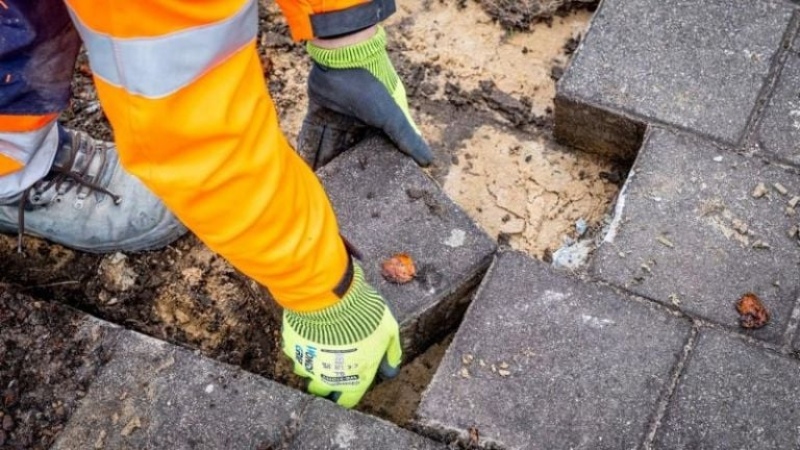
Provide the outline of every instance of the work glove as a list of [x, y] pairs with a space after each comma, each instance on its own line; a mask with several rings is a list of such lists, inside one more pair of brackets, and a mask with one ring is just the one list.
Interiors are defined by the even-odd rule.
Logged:
[[386, 35], [383, 27], [378, 27], [374, 36], [359, 43], [334, 49], [324, 49], [309, 42], [305, 45], [313, 61], [313, 66], [308, 79], [309, 109], [298, 140], [300, 152], [314, 169], [326, 163], [364, 137], [368, 130], [367, 126], [382, 130], [400, 150], [410, 156], [421, 166], [427, 166], [433, 161], [433, 155], [410, 115], [404, 85], [400, 80], [386, 52]]
[[397, 375], [402, 356], [398, 324], [381, 295], [365, 281], [362, 268], [354, 261], [352, 282], [342, 299], [334, 305], [315, 312], [295, 312], [284, 310], [282, 332], [284, 353], [293, 360], [295, 374], [309, 379], [308, 390], [311, 394], [328, 398], [347, 408], [355, 406], [371, 385], [377, 373], [387, 379]]

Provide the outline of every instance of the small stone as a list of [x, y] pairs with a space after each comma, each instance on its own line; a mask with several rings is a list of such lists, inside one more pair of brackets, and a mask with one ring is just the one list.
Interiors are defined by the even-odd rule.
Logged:
[[483, 368], [487, 367], [486, 366], [486, 364], [484, 360], [483, 359], [479, 359], [479, 365]]
[[721, 162], [723, 161], [723, 157], [721, 156], [717, 156], [713, 158], [713, 161], [717, 162]]
[[754, 198], [760, 198], [767, 194], [767, 189], [764, 183], [758, 183], [751, 195]]
[[800, 205], [800, 196], [795, 196], [791, 198], [788, 203], [791, 208], [795, 208], [799, 203]]
[[795, 215], [796, 211], [795, 209], [789, 206], [788, 205], [785, 209], [785, 212], [787, 216], [791, 216]]
[[509, 220], [502, 224], [500, 228], [500, 232], [511, 235], [514, 234], [520, 234], [524, 232], [526, 224], [524, 219], [519, 218], [515, 218]]
[[106, 430], [101, 430], [94, 444], [94, 449], [99, 450], [105, 448], [105, 439], [107, 434]]
[[181, 271], [181, 275], [186, 283], [193, 287], [198, 285], [202, 279], [202, 269], [195, 267], [191, 267], [185, 269]]
[[512, 373], [509, 371], [504, 369], [500, 369], [498, 372], [498, 374], [502, 377], [506, 377], [510, 375]]
[[180, 309], [175, 309], [174, 314], [176, 321], [180, 324], [185, 324], [189, 322], [190, 321], [190, 317], [187, 313]]
[[668, 239], [665, 236], [661, 235], [656, 238], [656, 240], [661, 244], [670, 248], [674, 248], [674, 244]]
[[129, 436], [132, 433], [137, 429], [141, 428], [141, 421], [139, 417], [135, 416], [122, 430], [120, 434], [125, 437]]
[[757, 240], [752, 244], [752, 248], [757, 249], [770, 249], [771, 247], [768, 243], [762, 240]]
[[788, 189], [785, 187], [780, 183], [774, 183], [773, 185], [774, 189], [782, 195], [786, 195], [788, 193]]
[[797, 237], [800, 233], [800, 226], [797, 226], [797, 225], [790, 228], [788, 234], [790, 238], [792, 238]]
[[677, 294], [674, 293], [669, 295], [669, 299], [672, 304], [676, 306], [680, 306], [681, 305], [681, 301]]
[[465, 366], [463, 369], [462, 367], [459, 373], [461, 377], [466, 379], [471, 377], [471, 376], [467, 368]]
[[749, 228], [747, 224], [741, 220], [735, 218], [732, 222], [733, 229], [742, 234], [747, 234], [748, 228]]
[[2, 429], [5, 431], [10, 431], [14, 428], [15, 424], [13, 419], [10, 414], [6, 414], [3, 419], [2, 422]]
[[491, 367], [492, 372], [497, 372], [497, 369], [495, 364], [492, 364]]
[[472, 363], [474, 359], [474, 356], [471, 354], [466, 354], [462, 356], [462, 363], [466, 365], [468, 365]]
[[507, 369], [509, 368], [509, 364], [505, 362], [503, 362], [499, 364], [500, 369]]

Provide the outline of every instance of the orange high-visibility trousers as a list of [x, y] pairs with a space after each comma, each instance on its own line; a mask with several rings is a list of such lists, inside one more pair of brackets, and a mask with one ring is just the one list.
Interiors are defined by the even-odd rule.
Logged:
[[[280, 130], [274, 105], [267, 91], [255, 45], [257, 29], [257, 4], [255, 0], [163, 0], [159, 1], [67, 0], [67, 6], [86, 46], [101, 103], [113, 127], [120, 156], [126, 169], [146, 183], [205, 244], [246, 274], [266, 286], [282, 306], [299, 311], [311, 311], [331, 305], [340, 299], [334, 292], [350, 263], [330, 204], [316, 176], [295, 153]], [[347, 26], [358, 28], [364, 8], [374, 3], [346, 0], [326, 2], [282, 0], [296, 39], [335, 35], [342, 28], [330, 25], [332, 15], [315, 26], [310, 15], [343, 9], [355, 12]]]

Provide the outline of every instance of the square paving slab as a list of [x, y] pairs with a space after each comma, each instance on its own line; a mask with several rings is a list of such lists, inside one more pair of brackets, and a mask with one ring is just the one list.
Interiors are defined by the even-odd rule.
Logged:
[[689, 323], [653, 306], [626, 299], [608, 288], [594, 285], [560, 274], [520, 253], [512, 252], [499, 255], [481, 286], [420, 405], [417, 422], [429, 433], [447, 438], [457, 437], [469, 441], [470, 429], [477, 429], [482, 445], [494, 444], [513, 449], [599, 448], [616, 449], [637, 447], [643, 439], [659, 398], [664, 392], [690, 333]]
[[762, 450], [798, 448], [800, 441], [800, 361], [777, 355], [758, 347], [748, 344], [729, 334], [704, 328], [700, 334], [695, 348], [688, 361], [675, 393], [669, 404], [657, 436], [655, 449], [758, 449]]
[[789, 53], [786, 62], [759, 127], [758, 136], [758, 143], [761, 148], [783, 160], [796, 166], [800, 166], [800, 42], [796, 39], [792, 49]]
[[[488, 267], [497, 244], [443, 193], [441, 188], [408, 157], [402, 154], [384, 139], [372, 138], [337, 158], [318, 172], [335, 208], [343, 234], [364, 255], [363, 264], [367, 277], [388, 300], [400, 323], [407, 357], [418, 353], [457, 325], [470, 299], [470, 294]], [[415, 262], [419, 274], [412, 282], [400, 285], [388, 282], [381, 275], [381, 262], [398, 253], [408, 253]]]
[[678, 307], [689, 314], [702, 317], [727, 326], [739, 328], [735, 303], [745, 293], [752, 292], [760, 297], [771, 314], [771, 323], [752, 334], [758, 338], [780, 342], [800, 289], [800, 241], [789, 234], [800, 221], [800, 203], [791, 208], [794, 198], [800, 195], [800, 176], [783, 168], [717, 148], [698, 138], [654, 128], [640, 154], [618, 201], [613, 223], [592, 264], [592, 270], [599, 277], [643, 296]]
[[628, 158], [635, 155], [637, 138], [643, 130], [642, 123], [664, 123], [696, 131], [733, 145], [740, 141], [787, 35], [794, 8], [784, 2], [767, 0], [712, 0], [696, 1], [674, 0], [605, 0], [593, 19], [592, 25], [570, 66], [558, 85], [556, 103], [556, 136], [587, 150]]
[[293, 413], [299, 412], [307, 396], [282, 385], [196, 355], [187, 350], [126, 330], [118, 337], [114, 354], [88, 392], [53, 448], [57, 450], [100, 448], [109, 449], [147, 448], [160, 449], [249, 449], [262, 448], [282, 442], [284, 428], [290, 423]]

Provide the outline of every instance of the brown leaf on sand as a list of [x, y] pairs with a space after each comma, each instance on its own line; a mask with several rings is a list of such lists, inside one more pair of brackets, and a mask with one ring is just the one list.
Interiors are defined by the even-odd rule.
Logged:
[[399, 253], [386, 260], [382, 264], [382, 274], [388, 281], [399, 284], [402, 284], [410, 282], [416, 274], [416, 270], [413, 259], [407, 253]]
[[736, 307], [737, 311], [740, 315], [740, 324], [743, 328], [752, 329], [760, 328], [766, 325], [769, 321], [769, 314], [760, 299], [754, 293], [746, 293], [738, 300]]

